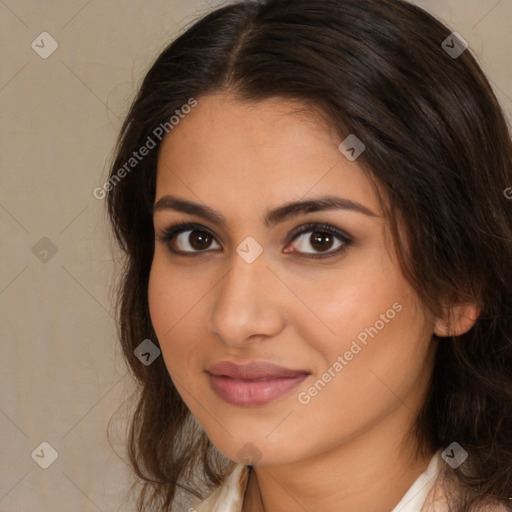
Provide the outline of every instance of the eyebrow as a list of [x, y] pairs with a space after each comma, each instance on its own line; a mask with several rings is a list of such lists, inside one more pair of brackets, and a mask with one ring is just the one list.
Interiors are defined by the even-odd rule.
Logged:
[[[348, 210], [363, 214], [372, 217], [379, 217], [376, 214], [366, 207], [356, 202], [336, 196], [329, 195], [313, 199], [288, 203], [268, 211], [265, 216], [264, 221], [266, 227], [270, 228], [291, 218], [303, 214], [320, 211], [333, 210]], [[200, 216], [218, 225], [226, 225], [226, 220], [224, 216], [212, 208], [191, 201], [178, 198], [167, 194], [157, 201], [153, 207], [153, 213], [164, 210], [172, 210]]]

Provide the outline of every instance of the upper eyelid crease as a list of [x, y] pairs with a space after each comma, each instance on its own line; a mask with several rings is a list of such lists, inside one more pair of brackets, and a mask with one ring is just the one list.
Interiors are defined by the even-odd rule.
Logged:
[[[267, 212], [264, 219], [265, 226], [269, 229], [290, 218], [303, 214], [321, 211], [340, 209], [358, 212], [371, 217], [379, 217], [366, 207], [353, 201], [335, 196], [324, 196], [317, 199], [294, 202], [283, 205]], [[153, 214], [158, 211], [167, 210], [173, 210], [181, 212], [200, 216], [218, 225], [224, 226], [227, 224], [224, 216], [209, 207], [186, 200], [180, 199], [174, 196], [166, 195], [159, 199], [153, 206]]]
[[[309, 222], [299, 226], [292, 231], [292, 238], [313, 231], [327, 232], [343, 238], [352, 240], [352, 236], [347, 233], [343, 230], [339, 228], [323, 222]], [[174, 236], [189, 231], [203, 231], [215, 236], [210, 229], [195, 222], [176, 222], [167, 227], [162, 228], [161, 230], [155, 230], [155, 234], [161, 231], [163, 234], [157, 237], [160, 239], [166, 237], [166, 233], [172, 232]]]

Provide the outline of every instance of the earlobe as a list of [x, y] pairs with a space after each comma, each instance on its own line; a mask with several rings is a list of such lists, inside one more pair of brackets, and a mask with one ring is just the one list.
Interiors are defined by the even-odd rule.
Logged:
[[480, 313], [480, 308], [475, 304], [461, 304], [457, 305], [448, 306], [445, 316], [436, 318], [434, 326], [434, 334], [440, 337], [459, 336], [469, 331], [474, 325]]

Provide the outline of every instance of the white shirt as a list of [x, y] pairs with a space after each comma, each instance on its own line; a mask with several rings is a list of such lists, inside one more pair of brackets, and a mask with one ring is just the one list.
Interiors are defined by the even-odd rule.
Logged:
[[[433, 456], [427, 468], [414, 482], [391, 512], [449, 512], [449, 507], [444, 494], [439, 492], [434, 486], [437, 478], [441, 476], [447, 464], [441, 457], [442, 450], [440, 448]], [[249, 467], [238, 463], [222, 484], [209, 496], [193, 508], [189, 509], [190, 512], [241, 512], [249, 475]], [[483, 512], [508, 512], [504, 505], [489, 506], [479, 509]], [[429, 496], [430, 490], [434, 491]]]

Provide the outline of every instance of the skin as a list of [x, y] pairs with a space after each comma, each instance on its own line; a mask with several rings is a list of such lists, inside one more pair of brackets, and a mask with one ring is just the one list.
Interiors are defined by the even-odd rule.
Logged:
[[[424, 307], [400, 270], [386, 222], [373, 187], [357, 161], [351, 162], [337, 148], [342, 140], [317, 117], [298, 110], [296, 103], [275, 98], [252, 104], [242, 102], [226, 93], [198, 97], [198, 105], [165, 137], [159, 153], [155, 203], [168, 194], [212, 207], [226, 218], [227, 225], [218, 225], [197, 215], [162, 208], [154, 212], [155, 250], [148, 290], [151, 317], [169, 374], [182, 398], [214, 444], [226, 457], [241, 462], [239, 451], [250, 442], [258, 451], [244, 499], [243, 512], [354, 511], [379, 512], [392, 509], [428, 464], [433, 453], [415, 460], [416, 440], [407, 434], [423, 403], [436, 349], [430, 338], [447, 324]], [[227, 404], [211, 389], [206, 367], [227, 358], [242, 363], [252, 360], [270, 361], [287, 368], [308, 370], [312, 374], [290, 393], [266, 405], [243, 407]], [[270, 229], [262, 222], [267, 210], [288, 202], [314, 198], [329, 194], [343, 197], [367, 207], [375, 216], [349, 210], [333, 210], [299, 214]], [[350, 347], [357, 335], [374, 324], [397, 302], [403, 307], [308, 404], [299, 403], [298, 394], [308, 390]], [[341, 254], [334, 254], [341, 242], [336, 238], [319, 248], [310, 241], [315, 229], [288, 241], [293, 228], [311, 222], [331, 224], [349, 234], [353, 240]], [[211, 243], [199, 246], [190, 229], [169, 243], [158, 239], [170, 222], [196, 222], [212, 233]], [[264, 250], [254, 262], [248, 264], [235, 250], [250, 235]], [[470, 315], [466, 323], [452, 323], [452, 328], [467, 330], [476, 318]], [[308, 255], [332, 253], [324, 259], [308, 259]], [[170, 253], [170, 245], [187, 253], [183, 256]]]

